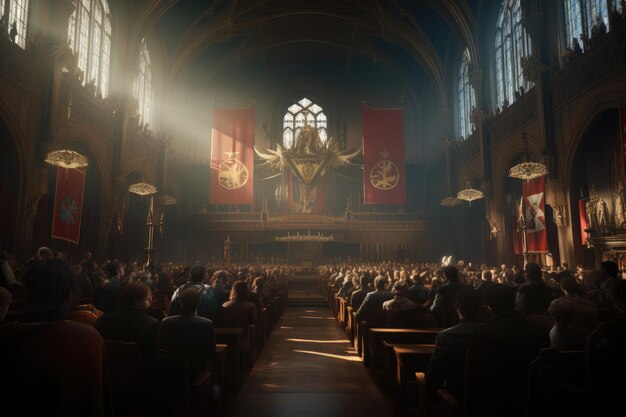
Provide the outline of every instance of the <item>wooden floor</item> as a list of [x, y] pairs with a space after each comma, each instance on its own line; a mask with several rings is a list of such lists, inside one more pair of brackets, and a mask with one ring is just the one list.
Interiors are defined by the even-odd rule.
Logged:
[[280, 322], [246, 380], [231, 409], [230, 417], [381, 417], [394, 416], [393, 411], [375, 385], [336, 321], [329, 313], [327, 307], [290, 307], [285, 312]]

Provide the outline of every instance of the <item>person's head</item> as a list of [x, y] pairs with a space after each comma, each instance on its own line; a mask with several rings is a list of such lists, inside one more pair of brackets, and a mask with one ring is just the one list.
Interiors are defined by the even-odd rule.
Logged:
[[559, 282], [561, 290], [567, 295], [581, 295], [581, 289], [578, 283], [574, 277], [568, 275], [561, 278]]
[[204, 290], [204, 287], [200, 285], [191, 285], [184, 287], [180, 293], [179, 300], [181, 307], [181, 312], [183, 316], [190, 316], [195, 314], [200, 300], [201, 295]]
[[123, 264], [116, 261], [112, 261], [105, 266], [105, 271], [108, 277], [120, 277], [124, 275], [124, 269]]
[[481, 275], [481, 279], [484, 281], [492, 281], [492, 274], [490, 270], [483, 270]]
[[369, 283], [369, 279], [367, 275], [361, 275], [359, 278], [359, 284], [361, 288], [365, 288], [367, 287]]
[[484, 293], [484, 297], [485, 303], [490, 309], [495, 316], [500, 314], [514, 311], [515, 307], [516, 290], [512, 287], [500, 284], [496, 284], [487, 287]]
[[150, 307], [151, 297], [151, 291], [149, 285], [140, 281], [134, 281], [123, 287], [120, 293], [120, 305], [124, 307], [130, 307], [145, 310]]
[[613, 278], [617, 278], [618, 270], [618, 266], [615, 262], [609, 261], [603, 261], [601, 265], [602, 269], [609, 277]]
[[92, 253], [88, 251], [85, 251], [83, 255], [83, 262], [87, 262], [91, 261], [92, 257]]
[[542, 280], [542, 271], [539, 265], [535, 263], [528, 263], [526, 267], [525, 276], [526, 276], [526, 280], [533, 282], [541, 282]]
[[0, 287], [0, 322], [2, 322], [9, 308], [12, 301], [12, 295], [6, 288], [2, 287]]
[[77, 280], [70, 266], [61, 260], [51, 259], [46, 261], [42, 261], [33, 266], [24, 277], [24, 288], [23, 309], [26, 316], [39, 321], [52, 321], [65, 319], [68, 313], [77, 300], [78, 294]]
[[387, 284], [387, 278], [381, 275], [380, 275], [376, 277], [374, 283], [375, 288], [377, 291], [381, 291], [384, 290]]
[[480, 295], [476, 291], [471, 288], [463, 288], [456, 293], [456, 299], [455, 306], [460, 318], [463, 319], [469, 319], [474, 318], [482, 305], [482, 301]]
[[408, 294], [409, 290], [409, 287], [406, 282], [401, 280], [402, 281], [397, 281], [393, 286], [392, 291], [391, 291], [394, 296], [399, 296], [404, 297]]
[[248, 288], [246, 283], [242, 281], [237, 281], [232, 286], [230, 295], [229, 299], [233, 301], [246, 301], [248, 298]]
[[50, 260], [54, 258], [54, 256], [53, 252], [50, 248], [46, 247], [40, 247], [37, 251], [37, 259], [45, 261]]
[[[443, 268], [443, 273], [447, 280], [449, 281], [456, 282], [458, 279], [458, 271], [456, 267], [451, 265], [447, 266]], [[459, 265], [461, 261], [459, 261]]]
[[203, 266], [197, 265], [191, 268], [189, 275], [189, 280], [190, 282], [199, 283], [203, 282], [204, 278], [205, 278], [206, 270]]

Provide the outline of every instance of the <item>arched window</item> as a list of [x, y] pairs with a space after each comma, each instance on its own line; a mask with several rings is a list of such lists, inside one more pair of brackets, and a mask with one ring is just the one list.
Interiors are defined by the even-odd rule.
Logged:
[[134, 88], [134, 96], [138, 102], [138, 111], [140, 118], [142, 124], [152, 124], [153, 97], [152, 82], [151, 63], [148, 50], [145, 39], [143, 39], [141, 44], [139, 60], [139, 69]]
[[620, 14], [623, 6], [620, 0], [563, 0], [564, 15], [567, 46], [572, 47], [574, 38], [578, 39], [580, 47], [583, 47], [582, 37], [591, 38], [593, 26], [603, 22], [607, 29], [610, 30], [609, 7], [614, 7]]
[[463, 55], [462, 61], [458, 77], [458, 132], [460, 140], [467, 139], [473, 131], [470, 117], [472, 109], [476, 104], [475, 92], [473, 87], [470, 83], [469, 74], [469, 68], [470, 62], [469, 51], [466, 49]]
[[308, 125], [315, 127], [323, 144], [328, 140], [327, 127], [327, 118], [321, 107], [307, 98], [303, 98], [290, 106], [283, 119], [283, 146], [287, 149], [292, 147], [306, 121]]
[[15, 23], [16, 34], [15, 39], [15, 43], [24, 49], [25, 48], [27, 27], [28, 14], [29, 0], [0, 0], [0, 11], [3, 16], [4, 24], [7, 29], [7, 34], [11, 36], [12, 25]]
[[68, 40], [70, 46], [78, 58], [78, 65], [84, 74], [83, 84], [93, 81], [96, 87], [96, 94], [100, 94], [105, 98], [108, 94], [109, 72], [111, 41], [111, 25], [109, 15], [109, 8], [106, 0], [75, 0], [76, 8], [70, 17], [68, 31]]
[[502, 4], [496, 27], [495, 52], [497, 99], [498, 107], [513, 103], [515, 99], [515, 93], [523, 86], [527, 91], [533, 84], [523, 79], [521, 64], [522, 58], [531, 55], [531, 42], [521, 23], [522, 15], [520, 0], [504, 0]]

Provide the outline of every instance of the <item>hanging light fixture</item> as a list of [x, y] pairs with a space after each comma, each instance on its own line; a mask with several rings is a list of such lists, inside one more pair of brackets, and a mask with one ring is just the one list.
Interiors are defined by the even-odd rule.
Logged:
[[523, 161], [509, 169], [509, 177], [525, 180], [530, 180], [544, 176], [548, 174], [548, 167], [543, 163], [531, 161], [528, 148], [528, 140], [525, 128], [524, 92], [522, 88], [521, 94], [522, 100], [521, 104], [522, 114], [522, 135], [521, 135], [524, 152]]
[[148, 195], [154, 194], [158, 191], [154, 185], [147, 183], [139, 182], [141, 183], [136, 183], [129, 186], [128, 191], [135, 194], [142, 196], [142, 197]]
[[462, 202], [463, 201], [456, 197], [449, 196], [441, 200], [440, 205], [446, 207], [453, 207], [458, 205], [462, 203]]
[[72, 101], [72, 96], [70, 92], [68, 104], [67, 117], [67, 121], [68, 131], [66, 148], [52, 151], [46, 154], [45, 162], [51, 165], [68, 169], [84, 168], [88, 166], [88, 158], [80, 153], [75, 151], [70, 148], [71, 140], [71, 133]]
[[471, 204], [472, 201], [483, 198], [484, 196], [483, 192], [477, 189], [472, 188], [469, 178], [466, 178], [466, 188], [462, 190], [457, 193], [457, 198], [461, 200], [467, 201]]

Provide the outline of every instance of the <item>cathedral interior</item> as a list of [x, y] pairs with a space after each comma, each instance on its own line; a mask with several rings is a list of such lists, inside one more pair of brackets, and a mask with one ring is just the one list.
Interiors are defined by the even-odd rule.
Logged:
[[[309, 273], [325, 263], [401, 264], [455, 264], [474, 272], [495, 265], [525, 267], [530, 262], [549, 272], [599, 269], [609, 260], [626, 271], [626, 0], [0, 0], [0, 248], [19, 262], [26, 263], [41, 248], [49, 248], [76, 265], [87, 253], [99, 262], [132, 261], [140, 265], [282, 263]], [[358, 322], [323, 281], [323, 301], [358, 346]], [[268, 320], [296, 341], [288, 329], [327, 310], [298, 310], [277, 325], [284, 307], [282, 298]], [[315, 357], [340, 358], [348, 353], [331, 349]], [[309, 337], [344, 337], [333, 328]], [[236, 415], [253, 415], [250, 404], [241, 403]], [[322, 415], [294, 407], [300, 415]], [[261, 394], [243, 389], [247, 399]]]

